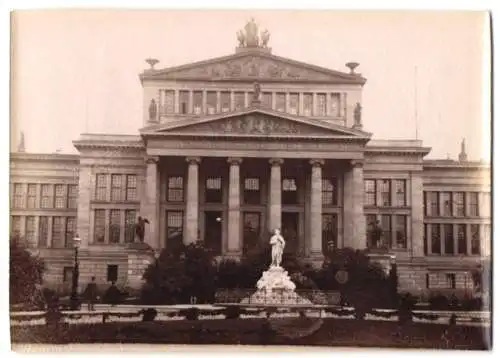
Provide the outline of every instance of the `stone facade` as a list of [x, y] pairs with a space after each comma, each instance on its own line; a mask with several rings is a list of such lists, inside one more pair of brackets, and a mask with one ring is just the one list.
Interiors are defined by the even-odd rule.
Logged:
[[434, 290], [463, 291], [471, 286], [470, 271], [490, 257], [489, 165], [467, 161], [463, 143], [460, 161], [432, 161], [423, 159], [431, 150], [415, 140], [371, 140], [371, 133], [364, 131], [361, 117], [363, 78], [353, 71], [346, 73], [322, 68], [272, 55], [269, 48], [242, 46], [233, 55], [173, 68], [147, 70], [140, 76], [144, 95], [143, 126], [137, 135], [83, 135], [73, 142], [80, 155], [13, 153], [11, 157], [11, 231], [22, 238], [48, 262], [47, 284], [64, 287], [70, 284], [65, 273], [72, 264], [72, 238], [77, 232], [82, 240], [80, 251], [82, 285], [95, 275], [100, 285], [115, 279], [120, 286], [140, 287], [143, 270], [154, 260], [153, 252], [133, 249], [129, 245], [136, 240], [134, 226], [139, 216], [146, 218], [145, 242], [157, 252], [179, 238], [186, 244], [201, 240], [220, 257], [239, 258], [260, 241], [267, 241], [273, 228], [281, 228], [290, 252], [315, 265], [321, 265], [325, 251], [331, 246], [364, 249], [371, 246], [373, 225], [378, 221], [382, 228], [384, 245], [398, 264], [401, 290], [424, 294]]

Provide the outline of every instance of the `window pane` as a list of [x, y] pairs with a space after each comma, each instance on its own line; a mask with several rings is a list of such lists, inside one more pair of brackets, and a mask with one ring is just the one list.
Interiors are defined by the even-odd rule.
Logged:
[[99, 209], [94, 211], [95, 216], [94, 219], [94, 241], [97, 243], [104, 243], [105, 239], [105, 210]]
[[65, 236], [65, 218], [63, 217], [53, 217], [52, 235], [52, 239], [51, 243], [52, 247], [56, 248], [60, 248], [64, 247]]
[[183, 235], [183, 212], [177, 211], [168, 211], [167, 214], [167, 241], [171, 243], [180, 244], [182, 243]]
[[27, 207], [30, 208], [36, 208], [36, 203], [37, 185], [35, 184], [28, 184], [28, 190]]
[[370, 206], [376, 206], [376, 184], [375, 180], [365, 180], [364, 185], [365, 183], [365, 205]]
[[224, 112], [229, 112], [231, 109], [231, 103], [230, 92], [221, 92], [221, 111]]
[[449, 192], [444, 192], [440, 193], [441, 200], [443, 207], [443, 216], [451, 216], [451, 196]]
[[276, 110], [281, 112], [285, 112], [286, 108], [286, 98], [285, 93], [276, 93]]
[[290, 93], [289, 98], [289, 104], [288, 113], [293, 114], [298, 114], [299, 106], [299, 94], [297, 93]]
[[382, 246], [385, 247], [393, 247], [392, 242], [391, 231], [392, 233], [391, 226], [391, 216], [389, 215], [382, 215], [381, 218], [382, 238]]
[[480, 249], [481, 245], [480, 238], [479, 224], [472, 224], [471, 227], [471, 253], [474, 255], [480, 255], [481, 250]]
[[78, 186], [76, 185], [68, 185], [68, 208], [77, 208], [78, 188]]
[[21, 234], [21, 217], [19, 216], [12, 216], [11, 219], [11, 232], [12, 236], [19, 238], [19, 237]]
[[244, 202], [247, 204], [259, 204], [260, 202], [260, 195], [259, 178], [245, 178], [244, 183]]
[[322, 247], [323, 253], [328, 252], [337, 248], [337, 214], [322, 214]]
[[330, 115], [336, 117], [340, 116], [340, 93], [331, 93], [331, 100]]
[[64, 208], [66, 207], [67, 199], [66, 192], [67, 186], [58, 184], [59, 185], [55, 185], [55, 207], [58, 208]]
[[109, 231], [110, 229], [109, 235], [109, 239], [110, 243], [119, 243], [120, 239], [120, 210], [110, 210], [110, 220]]
[[33, 216], [27, 216], [26, 218], [26, 222], [25, 239], [29, 247], [33, 247], [34, 246], [35, 238], [35, 217]]
[[326, 94], [324, 93], [319, 93], [316, 95], [317, 105], [317, 110], [316, 115], [319, 116], [326, 116]]
[[394, 180], [395, 190], [396, 191], [395, 206], [401, 207], [406, 206], [406, 181], [404, 180]]
[[203, 92], [201, 91], [193, 91], [193, 106], [194, 114], [198, 114], [196, 115], [202, 114], [203, 110]]
[[382, 206], [390, 206], [391, 204], [391, 189], [390, 180], [389, 180], [385, 179], [387, 180], [382, 180], [381, 185], [381, 192]]
[[183, 177], [169, 177], [167, 183], [167, 201], [172, 202], [183, 202], [184, 198], [183, 197], [184, 192], [183, 185]]
[[297, 191], [297, 187], [296, 180], [293, 178], [285, 178], [282, 182], [282, 203], [286, 205], [295, 204], [298, 202]]
[[323, 205], [327, 206], [330, 205], [336, 206], [337, 204], [337, 180], [336, 178], [332, 178], [330, 179], [323, 179], [322, 182], [322, 201]]
[[96, 179], [96, 195], [95, 199], [99, 201], [106, 201], [107, 185], [106, 181], [107, 177], [105, 174], [97, 174]]
[[256, 248], [259, 242], [260, 234], [260, 213], [255, 213], [245, 212], [243, 215], [243, 221], [244, 225], [243, 234], [243, 251], [245, 255], [250, 251]]
[[466, 226], [462, 224], [459, 224], [457, 228], [458, 249], [458, 254], [466, 255], [467, 253], [467, 248], [466, 244], [467, 240], [466, 235]]
[[441, 244], [440, 229], [440, 225], [438, 224], [431, 224], [431, 252], [434, 254], [441, 254]]
[[268, 92], [263, 92], [262, 95], [262, 104], [264, 108], [267, 108], [272, 109], [272, 93]]
[[126, 210], [125, 213], [125, 242], [128, 243], [133, 243], [135, 240], [135, 231], [136, 215], [136, 211], [134, 210]]
[[112, 189], [111, 194], [111, 200], [114, 201], [121, 201], [122, 199], [122, 175], [120, 174], [113, 174], [111, 177], [111, 185]]
[[454, 244], [453, 229], [453, 225], [449, 224], [444, 224], [444, 232], [445, 254], [454, 254]]
[[206, 181], [205, 197], [205, 201], [211, 203], [221, 203], [222, 201], [222, 179], [219, 177], [215, 178], [207, 178]]
[[245, 105], [245, 92], [236, 92], [234, 93], [235, 103], [235, 110], [240, 110], [244, 109]]
[[469, 196], [470, 204], [470, 216], [479, 216], [478, 201], [478, 193], [476, 192], [471, 192]]
[[38, 246], [41, 247], [45, 247], [47, 246], [48, 232], [48, 222], [49, 218], [46, 216], [41, 216], [39, 219], [39, 233]]
[[118, 265], [107, 265], [107, 281], [110, 282], [116, 282], [118, 279]]
[[217, 111], [217, 93], [214, 91], [207, 91], [207, 113], [210, 114], [215, 114]]
[[456, 287], [456, 275], [452, 273], [448, 273], [447, 275], [446, 273], [446, 281], [447, 285], [446, 288], [451, 289], [455, 289]]
[[454, 215], [457, 216], [461, 216], [459, 217], [465, 216], [465, 193], [461, 192], [454, 192], [453, 195]]
[[304, 93], [303, 96], [303, 111], [305, 116], [312, 116], [313, 97], [311, 93]]
[[189, 111], [189, 91], [179, 91], [179, 108], [180, 114], [187, 114]]
[[169, 114], [174, 113], [175, 108], [174, 104], [175, 98], [175, 92], [172, 90], [166, 90], [164, 96], [165, 94], [165, 100], [163, 110], [163, 112]]
[[407, 233], [406, 225], [407, 221], [407, 217], [403, 215], [396, 215], [395, 220], [396, 218], [396, 247], [399, 249], [406, 249], [407, 247], [407, 237], [406, 233]]
[[129, 201], [133, 201], [137, 200], [137, 176], [135, 175], [127, 175], [126, 180], [127, 178], [126, 200]]

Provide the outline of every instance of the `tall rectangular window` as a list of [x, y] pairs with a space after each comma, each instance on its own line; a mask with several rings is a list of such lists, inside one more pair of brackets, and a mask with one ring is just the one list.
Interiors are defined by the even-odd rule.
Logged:
[[56, 185], [55, 186], [55, 208], [66, 208], [67, 200], [67, 186], [62, 184], [58, 184]]
[[292, 114], [297, 115], [299, 110], [299, 94], [297, 93], [290, 93], [289, 96], [289, 104], [288, 113]]
[[441, 241], [440, 228], [440, 224], [431, 224], [431, 253], [434, 254], [441, 254]]
[[470, 192], [469, 195], [469, 208], [470, 216], [474, 216], [475, 217], [479, 216], [478, 196], [478, 192]]
[[337, 214], [322, 214], [322, 247], [323, 253], [329, 252], [337, 248]]
[[120, 210], [111, 210], [109, 211], [110, 215], [109, 236], [109, 242], [112, 243], [119, 243], [120, 241], [120, 216], [121, 218]]
[[72, 266], [65, 266], [67, 267], [63, 267], [63, 283], [70, 282], [71, 282], [72, 278], [73, 272], [74, 267]]
[[37, 185], [35, 184], [28, 184], [27, 208], [34, 209], [32, 208], [36, 208], [36, 203], [37, 189]]
[[12, 216], [11, 219], [11, 235], [17, 238], [19, 238], [21, 234], [21, 217], [19, 216]]
[[206, 179], [205, 196], [205, 201], [208, 203], [222, 203], [222, 178], [220, 177], [211, 177]]
[[467, 254], [467, 244], [466, 229], [466, 225], [464, 224], [459, 224], [457, 227], [457, 232], [458, 250], [458, 254], [465, 255]]
[[106, 219], [105, 214], [105, 210], [101, 209], [98, 209], [94, 211], [94, 242], [99, 243], [104, 243], [105, 241], [105, 223]]
[[404, 180], [394, 180], [395, 190], [395, 198], [394, 202], [395, 206], [399, 207], [403, 207], [406, 206], [406, 181]]
[[381, 185], [381, 194], [382, 206], [391, 206], [391, 185], [390, 180], [386, 179], [383, 179]]
[[294, 178], [284, 178], [282, 182], [282, 204], [286, 205], [290, 205], [297, 204], [298, 200], [297, 191], [297, 186], [296, 179]]
[[39, 234], [38, 243], [39, 247], [46, 247], [47, 245], [48, 235], [49, 217], [45, 216], [41, 216], [40, 218], [39, 216]]
[[227, 112], [231, 111], [231, 99], [230, 92], [221, 92], [220, 96], [221, 104], [221, 111], [223, 112]]
[[128, 243], [133, 243], [135, 240], [135, 229], [136, 215], [136, 211], [134, 210], [126, 210], [125, 213], [125, 242]]
[[116, 282], [118, 279], [118, 265], [107, 265], [107, 281], [110, 282]]
[[163, 112], [169, 114], [170, 114], [174, 113], [175, 109], [175, 104], [174, 106], [175, 100], [175, 91], [173, 90], [166, 90], [165, 93], [165, 98], [163, 106]]
[[68, 247], [72, 247], [73, 245], [73, 239], [76, 233], [76, 218], [74, 217], [67, 217], [66, 220], [66, 225], [65, 242], [65, 246]]
[[27, 243], [30, 244], [34, 242], [35, 238], [35, 217], [33, 216], [27, 216], [26, 219], [26, 223], [25, 238]]
[[471, 254], [474, 255], [480, 255], [481, 252], [480, 247], [481, 249], [480, 230], [480, 226], [477, 224], [472, 224], [471, 227]]
[[259, 178], [245, 178], [244, 181], [244, 203], [247, 204], [260, 204], [260, 185]]
[[78, 192], [78, 186], [76, 185], [71, 184], [69, 185], [68, 186], [68, 202], [67, 207], [72, 209], [77, 208]]
[[217, 112], [217, 92], [213, 91], [207, 91], [207, 112], [209, 115], [214, 114]]
[[64, 247], [65, 223], [65, 217], [53, 217], [52, 236], [52, 247], [56, 248], [60, 248]]
[[53, 208], [53, 203], [52, 188], [50, 184], [42, 184], [41, 189], [41, 208]]
[[340, 115], [340, 93], [332, 93], [330, 94], [331, 98], [330, 111], [330, 116], [335, 117], [339, 117]]
[[312, 93], [304, 93], [303, 96], [303, 115], [308, 116], [312, 116], [313, 98]]
[[453, 195], [453, 212], [454, 216], [458, 216], [461, 217], [465, 216], [465, 193], [463, 192], [454, 192]]
[[286, 97], [285, 93], [279, 92], [280, 93], [276, 93], [276, 111], [285, 112], [286, 110]]
[[453, 273], [447, 273], [446, 276], [446, 288], [451, 289], [455, 289], [456, 287], [456, 275]]
[[243, 233], [243, 249], [244, 255], [256, 248], [259, 242], [260, 234], [260, 213], [250, 212], [244, 212], [243, 215], [243, 226], [244, 224]]
[[179, 91], [179, 108], [180, 114], [188, 114], [189, 112], [189, 91]]
[[374, 242], [373, 237], [372, 239], [377, 223], [377, 215], [373, 214], [367, 214], [365, 215], [366, 221], [366, 231], [367, 243], [367, 247], [371, 248], [374, 247]]
[[113, 174], [111, 177], [111, 200], [114, 201], [119, 201], [123, 200], [122, 197], [122, 180], [123, 176], [120, 174]]
[[184, 198], [183, 199], [184, 194], [183, 183], [183, 177], [179, 176], [176, 176], [172, 177], [168, 177], [167, 182], [167, 201], [170, 202], [183, 202]]
[[337, 179], [335, 178], [325, 178], [323, 179], [322, 180], [322, 202], [324, 206], [335, 206], [338, 204], [337, 201], [338, 192], [337, 191]]
[[439, 199], [438, 192], [432, 191], [427, 191], [429, 192], [425, 192], [427, 207], [427, 215], [432, 216], [439, 216], [439, 211], [440, 213], [439, 206]]
[[14, 193], [13, 207], [16, 208], [24, 208], [24, 199], [23, 184], [17, 183], [15, 184], [14, 185]]
[[126, 200], [129, 201], [133, 201], [137, 200], [137, 176], [135, 175], [127, 175], [126, 178]]
[[203, 113], [203, 92], [201, 91], [193, 91], [193, 106], [194, 114], [195, 114], [199, 115]]
[[392, 247], [392, 233], [391, 216], [389, 215], [381, 215], [381, 222], [382, 234], [383, 246]]
[[440, 192], [441, 204], [442, 202], [443, 211], [442, 215], [445, 216], [450, 216], [453, 214], [452, 213], [451, 192], [443, 192], [441, 194]]
[[183, 233], [183, 211], [167, 211], [167, 240], [170, 242], [182, 243]]
[[326, 112], [327, 107], [326, 100], [326, 94], [324, 93], [317, 93], [316, 98], [317, 102], [316, 115], [319, 116], [326, 116], [327, 110]]
[[107, 175], [105, 174], [97, 174], [96, 177], [96, 194], [95, 199], [99, 201], [106, 201], [107, 199]]
[[235, 103], [235, 110], [243, 110], [245, 107], [245, 92], [236, 92], [234, 93]]
[[272, 109], [272, 93], [270, 92], [263, 92], [262, 95], [262, 103], [263, 107], [268, 109]]
[[368, 179], [364, 181], [365, 191], [365, 205], [370, 206], [376, 206], [376, 181], [372, 179]]
[[443, 225], [444, 237], [444, 244], [445, 248], [444, 249], [444, 253], [450, 255], [454, 254], [454, 244], [453, 225], [451, 224], [445, 224]]
[[407, 234], [406, 236], [407, 230], [407, 217], [404, 215], [396, 215], [395, 218], [395, 222], [396, 228], [395, 226], [396, 236], [396, 247], [399, 249], [406, 249], [407, 247]]

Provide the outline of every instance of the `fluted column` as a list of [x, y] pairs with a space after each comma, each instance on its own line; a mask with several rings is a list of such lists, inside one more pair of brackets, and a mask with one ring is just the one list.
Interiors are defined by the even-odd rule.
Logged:
[[311, 182], [310, 205], [310, 241], [311, 255], [316, 256], [322, 254], [322, 165], [324, 165], [324, 160], [315, 159], [310, 161], [311, 167]]
[[281, 204], [282, 198], [281, 177], [281, 166], [283, 163], [283, 159], [275, 158], [268, 160], [271, 165], [270, 181], [270, 185], [269, 212], [269, 216], [268, 227], [270, 231], [272, 231], [277, 228], [281, 228]]
[[364, 212], [364, 189], [363, 166], [362, 161], [356, 160], [352, 160], [350, 170], [348, 169], [344, 176], [344, 247], [350, 247], [354, 249], [362, 249], [366, 248], [366, 226]]
[[228, 208], [228, 245], [227, 249], [229, 254], [239, 254], [242, 248], [241, 241], [241, 228], [240, 187], [240, 165], [242, 161], [241, 158], [228, 158], [229, 168], [229, 185]]
[[[91, 167], [86, 165], [79, 168], [78, 185], [77, 217], [77, 225], [76, 230], [81, 240], [80, 248], [88, 248], [89, 242], [93, 242], [93, 236], [94, 234], [91, 225], [91, 207], [90, 203], [92, 198], [92, 191], [95, 186], [95, 174], [91, 172]], [[52, 231], [52, 220], [51, 217], [48, 221], [48, 230], [46, 247], [50, 247]], [[40, 205], [40, 201], [38, 201], [38, 205]]]
[[153, 248], [160, 248], [159, 231], [159, 204], [158, 200], [159, 194], [158, 190], [159, 186], [158, 173], [158, 164], [159, 158], [154, 156], [146, 158], [146, 176], [144, 192], [145, 193], [144, 200], [141, 201], [141, 215], [149, 221], [149, 225], [146, 226], [145, 241], [147, 243]]
[[[424, 256], [424, 247], [423, 243], [424, 231], [423, 186], [422, 172], [412, 172], [411, 177], [410, 189], [411, 199], [411, 242], [412, 256], [416, 257], [420, 257]], [[457, 250], [457, 246], [455, 242], [454, 249]], [[454, 235], [455, 239], [456, 235]]]
[[195, 243], [198, 239], [199, 208], [199, 169], [200, 157], [187, 157], [186, 160], [188, 163], [188, 178], [186, 200], [184, 244]]

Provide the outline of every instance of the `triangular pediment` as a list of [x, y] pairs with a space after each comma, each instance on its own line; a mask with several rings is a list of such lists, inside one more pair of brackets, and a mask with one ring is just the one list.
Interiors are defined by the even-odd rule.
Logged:
[[265, 53], [248, 51], [249, 52], [226, 56], [185, 65], [158, 70], [148, 70], [141, 75], [141, 79], [160, 80], [194, 80], [226, 81], [235, 80], [240, 81], [245, 80], [274, 81], [278, 80], [282, 81], [315, 82], [315, 81], [342, 84], [364, 84], [366, 80], [359, 75], [346, 73], [325, 68]]
[[141, 132], [144, 134], [151, 134], [209, 136], [278, 137], [286, 137], [309, 138], [317, 137], [324, 138], [356, 138], [368, 140], [372, 136], [368, 133], [317, 120], [301, 117], [293, 117], [285, 114], [259, 109], [254, 109], [241, 112], [202, 118], [187, 119], [169, 123], [161, 124], [145, 128]]

